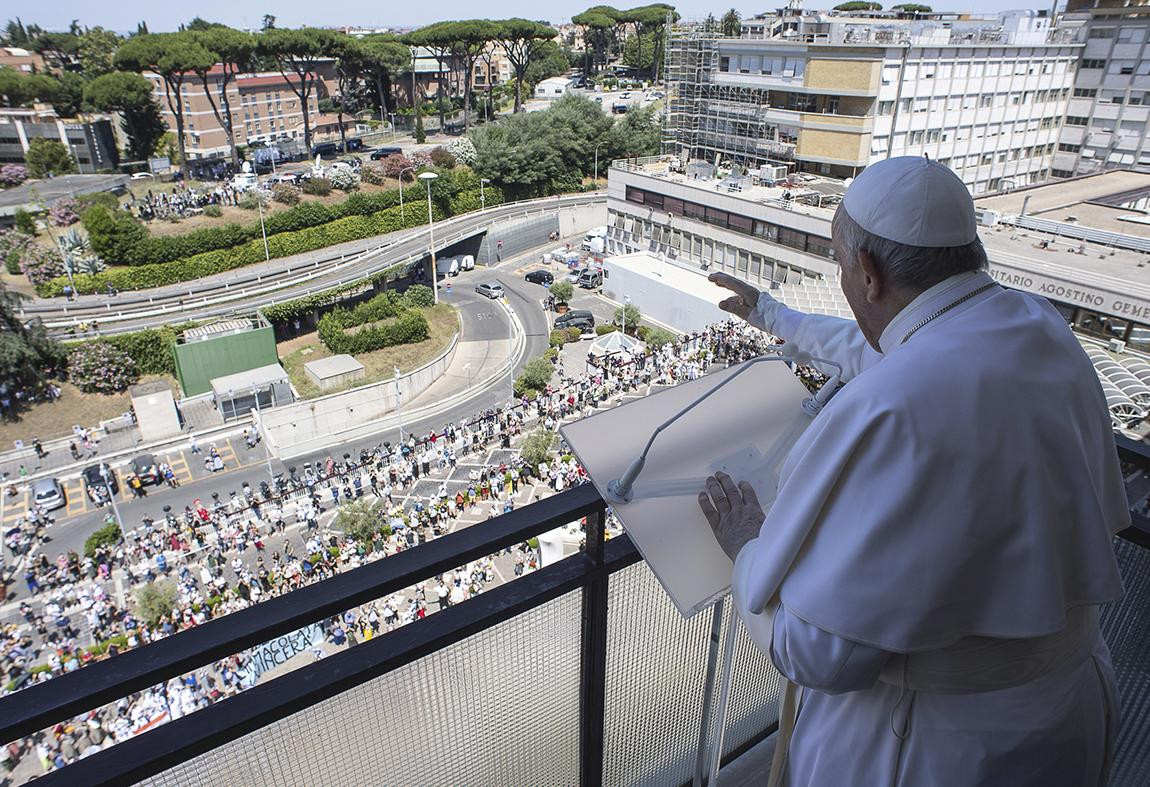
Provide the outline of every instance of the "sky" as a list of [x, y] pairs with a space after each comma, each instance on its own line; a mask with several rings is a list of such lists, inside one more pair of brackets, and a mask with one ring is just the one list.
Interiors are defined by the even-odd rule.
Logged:
[[[125, 0], [93, 6], [90, 0], [53, 0], [40, 8], [20, 2], [19, 17], [26, 23], [35, 23], [46, 29], [66, 29], [74, 18], [84, 26], [100, 26], [121, 32], [134, 31], [138, 22], [145, 19], [151, 32], [173, 30], [197, 14], [205, 19], [240, 28], [259, 28], [264, 13], [275, 14], [278, 27], [318, 26], [332, 27], [345, 25], [391, 27], [413, 27], [444, 19], [473, 18], [478, 10], [475, 3], [462, 0], [440, 0], [434, 3], [374, 3], [346, 0], [278, 0], [264, 3], [229, 0], [201, 0], [194, 4], [145, 2], [141, 0]], [[523, 17], [559, 23], [595, 4], [599, 0], [562, 0], [544, 3], [530, 0], [490, 0], [482, 5], [483, 16], [490, 18]], [[930, 3], [938, 10], [962, 10], [985, 12], [1021, 8], [1049, 8], [1049, 4], [1020, 2], [1016, 0], [959, 0], [953, 4]], [[671, 1], [686, 19], [703, 18], [710, 12], [718, 16], [731, 6], [705, 0]], [[746, 6], [733, 4], [743, 17], [784, 5], [782, 0], [768, 1]], [[830, 8], [840, 0], [813, 0], [806, 5], [810, 8]], [[645, 4], [647, 0], [634, 0], [626, 3], [614, 3], [615, 7], [627, 8]], [[3, 16], [15, 15], [9, 9]]]

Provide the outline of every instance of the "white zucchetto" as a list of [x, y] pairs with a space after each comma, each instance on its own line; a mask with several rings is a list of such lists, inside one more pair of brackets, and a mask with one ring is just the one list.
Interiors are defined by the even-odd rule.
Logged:
[[842, 206], [853, 220], [871, 234], [910, 246], [936, 248], [962, 246], [972, 243], [977, 238], [977, 225], [972, 197], [966, 186], [952, 170], [941, 164], [920, 156], [905, 156], [883, 160], [867, 166], [853, 181], [844, 196]]

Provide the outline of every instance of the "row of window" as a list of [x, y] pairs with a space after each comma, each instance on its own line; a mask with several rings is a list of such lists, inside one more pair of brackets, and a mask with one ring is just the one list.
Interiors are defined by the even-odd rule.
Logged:
[[[976, 62], [972, 63], [960, 62], [923, 63], [917, 64], [909, 63], [902, 70], [902, 78], [904, 82], [914, 82], [920, 80], [979, 77], [1007, 76], [1064, 73], [1067, 71], [1068, 60], [1049, 61], [1009, 60], [1005, 61]], [[897, 67], [884, 68], [883, 84], [890, 84], [893, 77], [899, 71]]]
[[[939, 161], [955, 170], [961, 170], [968, 167], [987, 166], [992, 164], [1036, 158], [1041, 158], [1053, 154], [1055, 146], [1053, 142], [1045, 145], [1030, 146], [1015, 148], [1003, 151], [986, 152], [969, 155], [955, 156], [951, 158], [939, 159]], [[875, 137], [871, 152], [875, 155], [881, 155], [885, 153], [887, 148], [887, 137]], [[895, 135], [895, 148], [903, 148], [900, 139], [901, 135]], [[913, 142], [908, 144], [917, 144]]]
[[[1057, 102], [1064, 100], [1070, 95], [1070, 88], [1030, 91], [1018, 91], [1010, 93], [992, 93], [957, 95], [942, 97], [901, 98], [898, 105], [899, 113], [915, 113], [951, 111]], [[881, 116], [894, 114], [895, 101], [879, 101], [877, 107], [876, 114]]]
[[783, 226], [750, 218], [742, 215], [667, 196], [659, 193], [628, 186], [626, 190], [626, 201], [664, 211], [674, 216], [680, 216], [755, 237], [829, 259], [834, 257], [833, 247], [829, 239], [816, 235], [812, 235]]
[[1134, 75], [1143, 76], [1150, 75], [1150, 60], [1137, 61], [1127, 60], [1119, 60], [1109, 61], [1102, 59], [1083, 59], [1080, 66], [1082, 69], [1097, 70], [1106, 69], [1107, 73], [1115, 75]]
[[1146, 33], [1146, 28], [1140, 27], [1122, 27], [1120, 28], [1110, 27], [1104, 28], [1095, 28], [1090, 31], [1089, 38], [1094, 39], [1116, 39], [1118, 43], [1132, 43], [1137, 44], [1145, 41]]

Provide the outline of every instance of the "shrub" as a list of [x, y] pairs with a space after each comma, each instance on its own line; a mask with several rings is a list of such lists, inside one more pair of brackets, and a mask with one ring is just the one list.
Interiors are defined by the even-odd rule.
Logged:
[[41, 285], [65, 274], [64, 259], [58, 250], [38, 244], [30, 244], [25, 248], [20, 260], [21, 270], [33, 285]]
[[568, 343], [580, 342], [582, 336], [582, 332], [580, 328], [576, 327], [570, 327], [566, 329]]
[[178, 589], [169, 581], [160, 581], [151, 584], [145, 585], [138, 589], [135, 594], [136, 605], [139, 616], [151, 627], [155, 627], [175, 609], [178, 598]]
[[96, 393], [114, 393], [123, 391], [138, 379], [138, 370], [135, 362], [126, 352], [103, 341], [94, 341], [79, 345], [70, 354], [68, 360], [68, 380], [85, 392]]
[[302, 188], [303, 193], [314, 196], [326, 196], [330, 194], [332, 190], [332, 185], [331, 181], [325, 178], [310, 178], [303, 183]]
[[416, 170], [427, 169], [432, 166], [432, 161], [430, 153], [427, 151], [414, 151], [410, 158], [411, 166], [415, 167]]
[[573, 296], [574, 292], [574, 287], [570, 282], [563, 280], [554, 282], [549, 289], [550, 296], [553, 296], [558, 303], [568, 303]]
[[387, 179], [383, 167], [379, 164], [371, 163], [363, 166], [360, 172], [360, 176], [363, 183], [374, 185], [386, 185]]
[[598, 324], [595, 329], [596, 335], [601, 336], [609, 333], [618, 331], [619, 327], [615, 325], [603, 324]]
[[172, 346], [183, 331], [195, 326], [194, 322], [179, 324], [170, 324], [157, 328], [113, 335], [75, 344], [77, 348], [86, 344], [101, 343], [110, 345], [127, 354], [135, 363], [139, 374], [162, 374], [175, 375], [176, 371]]
[[676, 338], [674, 334], [664, 329], [657, 327], [640, 326], [639, 331], [639, 337], [647, 344], [650, 349], [657, 349], [669, 343], [673, 342]]
[[28, 172], [27, 168], [21, 165], [12, 163], [0, 166], [0, 188], [9, 188], [17, 186], [23, 183], [28, 177]]
[[403, 307], [394, 293], [386, 292], [350, 310], [338, 308], [323, 316], [318, 323], [317, 332], [322, 343], [334, 353], [354, 354], [368, 352], [385, 347], [422, 341], [430, 336], [430, 328], [424, 315], [418, 311]]
[[403, 294], [400, 299], [401, 305], [407, 308], [428, 308], [434, 305], [434, 292], [429, 286], [416, 284], [409, 287]]
[[555, 368], [550, 361], [540, 357], [533, 359], [527, 363], [522, 374], [526, 386], [538, 391], [544, 390], [554, 374]]
[[[262, 240], [255, 239], [235, 247], [213, 251], [170, 262], [142, 265], [129, 269], [112, 270], [96, 275], [76, 275], [76, 290], [83, 293], [103, 292], [109, 282], [120, 291], [154, 287], [191, 280], [239, 268], [265, 259]], [[268, 237], [270, 254], [274, 258], [289, 256], [316, 249], [421, 225], [426, 222], [426, 211], [410, 210], [403, 213], [396, 207], [366, 216], [351, 216], [294, 232], [284, 232]], [[58, 277], [36, 288], [41, 297], [59, 296], [68, 280]], [[444, 217], [437, 207], [434, 214], [437, 222]], [[363, 286], [361, 281], [353, 286]]]
[[236, 205], [242, 209], [252, 211], [257, 210], [260, 204], [261, 200], [260, 196], [256, 194], [254, 190], [246, 192], [238, 201]]
[[117, 209], [109, 209], [106, 205], [96, 204], [84, 211], [81, 216], [82, 223], [88, 234], [93, 251], [107, 262], [130, 264], [134, 263], [142, 245], [148, 241], [147, 231], [140, 222], [125, 211]]
[[403, 155], [392, 155], [382, 160], [380, 167], [381, 171], [386, 177], [396, 179], [400, 178], [402, 172], [402, 181], [411, 183], [414, 179], [414, 171], [403, 172], [413, 166], [412, 161]]
[[107, 548], [113, 548], [119, 544], [121, 540], [121, 532], [119, 526], [113, 522], [102, 527], [92, 533], [86, 540], [84, 544], [84, 555], [90, 558], [94, 557], [97, 550], [102, 547]]
[[21, 261], [28, 247], [34, 242], [32, 237], [24, 233], [12, 230], [6, 230], [0, 229], [0, 257], [7, 272], [13, 275], [18, 275], [22, 272]]
[[350, 192], [359, 188], [360, 180], [359, 175], [349, 168], [343, 167], [332, 169], [328, 177], [332, 187], [345, 192]]
[[375, 533], [390, 535], [391, 527], [386, 524], [387, 518], [383, 503], [379, 500], [369, 501], [365, 499], [358, 499], [339, 507], [333, 523], [334, 528], [341, 531], [362, 545], [370, 544]]
[[279, 203], [291, 206], [298, 204], [301, 199], [301, 192], [299, 188], [286, 183], [282, 183], [274, 185], [271, 191], [272, 200]]
[[476, 150], [474, 145], [470, 139], [466, 137], [459, 137], [448, 142], [445, 147], [458, 163], [469, 167], [475, 163], [476, 155]]
[[21, 232], [26, 234], [35, 236], [38, 232], [38, 228], [34, 216], [29, 212], [21, 208], [17, 208], [14, 215], [14, 221], [16, 229]]
[[57, 200], [52, 206], [49, 212], [48, 221], [55, 227], [67, 227], [79, 221], [80, 217], [78, 212], [79, 208], [78, 202], [74, 199], [70, 197], [64, 197]]
[[292, 318], [313, 312], [322, 307], [339, 301], [347, 294], [358, 294], [362, 292], [365, 285], [378, 286], [395, 280], [409, 274], [409, 263], [400, 263], [371, 275], [367, 279], [354, 281], [326, 291], [305, 296], [278, 304], [273, 304], [265, 307], [261, 310], [266, 319], [274, 323], [281, 323]]
[[520, 453], [524, 461], [533, 469], [538, 467], [540, 463], [550, 460], [552, 452], [558, 437], [555, 433], [542, 429], [538, 429], [527, 436], [521, 445]]
[[220, 205], [214, 203], [206, 205], [203, 209], [203, 215], [213, 218], [218, 218], [222, 216], [222, 209]]
[[432, 165], [438, 168], [451, 169], [456, 165], [456, 161], [453, 155], [443, 146], [437, 146], [430, 151], [429, 156]]
[[614, 325], [623, 325], [625, 316], [625, 325], [628, 332], [634, 334], [637, 332], [641, 317], [641, 313], [638, 307], [629, 303], [624, 306], [616, 308], [613, 318]]
[[567, 332], [561, 329], [551, 330], [549, 337], [549, 346], [558, 348], [563, 346], [567, 341]]

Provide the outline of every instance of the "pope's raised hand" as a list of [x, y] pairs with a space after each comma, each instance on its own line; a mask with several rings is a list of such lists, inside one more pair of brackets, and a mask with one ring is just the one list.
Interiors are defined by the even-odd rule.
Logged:
[[758, 289], [746, 282], [724, 273], [714, 272], [707, 277], [709, 281], [733, 292], [733, 296], [726, 298], [718, 304], [721, 309], [746, 320], [757, 304], [761, 294]]
[[744, 481], [737, 484], [726, 473], [718, 472], [705, 480], [706, 490], [699, 493], [698, 502], [720, 546], [733, 562], [746, 543], [757, 537], [764, 521], [765, 515], [750, 484]]

